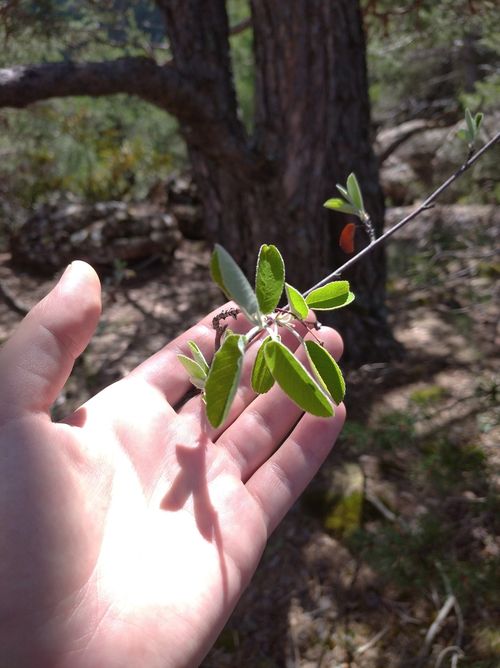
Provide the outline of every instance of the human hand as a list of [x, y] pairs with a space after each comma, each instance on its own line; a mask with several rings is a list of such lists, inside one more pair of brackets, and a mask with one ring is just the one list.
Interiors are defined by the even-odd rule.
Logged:
[[[0, 666], [70, 668], [110, 668], [128, 666], [162, 668], [197, 665], [213, 643], [254, 572], [269, 535], [311, 479], [327, 455], [342, 426], [345, 411], [339, 406], [333, 419], [305, 415], [277, 388], [256, 398], [249, 384], [251, 359], [245, 362], [242, 381], [226, 425], [216, 431], [207, 424], [199, 395], [181, 403], [191, 386], [176, 355], [187, 350], [187, 341], [193, 338], [209, 358], [215, 341], [210, 316], [160, 351], [123, 379], [96, 395], [63, 423], [52, 423], [48, 411], [67, 379], [76, 357], [86, 348], [100, 315], [100, 286], [95, 272], [85, 263], [75, 261], [49, 295], [32, 310], [0, 352]], [[326, 327], [318, 332], [337, 359], [343, 349], [339, 335]]]

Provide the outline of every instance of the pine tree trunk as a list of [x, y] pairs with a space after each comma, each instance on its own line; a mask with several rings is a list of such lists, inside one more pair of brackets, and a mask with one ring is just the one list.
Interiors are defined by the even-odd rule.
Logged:
[[[338, 247], [338, 237], [346, 218], [323, 209], [323, 201], [335, 194], [335, 183], [344, 182], [352, 170], [358, 176], [377, 234], [382, 231], [384, 210], [376, 160], [370, 146], [370, 121], [364, 38], [360, 8], [354, 0], [286, 0], [251, 0], [256, 72], [256, 109], [254, 137], [246, 141], [239, 119], [229, 63], [228, 24], [223, 0], [200, 4], [200, 0], [168, 1], [167, 26], [176, 66], [189, 77], [198, 77], [198, 86], [208, 88], [218, 122], [228, 123], [237, 139], [253, 155], [260, 156], [262, 168], [250, 175], [243, 159], [219, 160], [212, 153], [209, 157], [189, 124], [181, 125], [205, 209], [207, 236], [225, 246], [252, 277], [260, 243], [276, 243], [284, 256], [289, 281], [303, 291], [348, 259]], [[356, 306], [339, 313], [335, 319], [346, 341], [346, 358], [354, 364], [389, 358], [397, 349], [385, 317], [385, 261], [383, 252], [378, 252], [361, 261], [348, 277], [357, 296]]]

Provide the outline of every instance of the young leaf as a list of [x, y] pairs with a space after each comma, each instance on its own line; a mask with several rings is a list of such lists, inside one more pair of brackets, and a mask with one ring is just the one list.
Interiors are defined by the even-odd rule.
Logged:
[[277, 248], [273, 245], [267, 245], [263, 244], [260, 249], [257, 263], [256, 274], [256, 295], [260, 309], [263, 314], [271, 314], [278, 305], [283, 291], [285, 276], [285, 268], [282, 256]]
[[291, 313], [299, 319], [302, 320], [306, 318], [308, 314], [309, 308], [306, 302], [301, 293], [292, 286], [288, 284], [285, 284], [285, 288], [289, 306]]
[[465, 114], [465, 118], [467, 129], [469, 142], [472, 143], [474, 140], [476, 133], [476, 126], [473, 118], [469, 109], [466, 107]]
[[346, 188], [345, 188], [339, 184], [335, 184], [337, 189], [342, 195], [346, 200], [352, 203], [350, 196]]
[[184, 367], [188, 374], [189, 380], [193, 385], [199, 389], [203, 390], [204, 388], [207, 375], [206, 371], [194, 360], [184, 355], [180, 354], [177, 357]]
[[303, 410], [317, 416], [328, 417], [333, 415], [333, 407], [327, 397], [304, 367], [282, 343], [270, 340], [265, 346], [264, 352], [267, 365], [276, 381], [283, 391]]
[[345, 393], [345, 382], [341, 371], [335, 360], [326, 349], [314, 341], [305, 341], [305, 344], [312, 368], [320, 381], [326, 388], [336, 404], [338, 404], [344, 399]]
[[244, 336], [235, 334], [227, 334], [222, 346], [215, 354], [205, 385], [205, 396], [207, 416], [211, 425], [216, 428], [222, 424], [227, 416], [236, 392], [240, 376], [244, 352]]
[[345, 306], [354, 300], [354, 294], [349, 291], [349, 285], [348, 281], [334, 281], [312, 291], [306, 298], [306, 302], [311, 309], [318, 310], [331, 310]]
[[347, 190], [349, 194], [350, 199], [355, 207], [360, 211], [364, 211], [364, 205], [360, 187], [356, 177], [354, 173], [350, 173], [347, 179]]
[[193, 358], [207, 374], [209, 370], [209, 366], [203, 354], [196, 343], [193, 341], [188, 341], [188, 345], [192, 353]]
[[474, 119], [476, 130], [476, 132], [478, 132], [480, 128], [484, 115], [482, 112], [477, 112], [474, 118]]
[[201, 380], [206, 380], [207, 374], [203, 368], [193, 359], [182, 354], [178, 354], [177, 357], [184, 367], [191, 378], [192, 377], [197, 378]]
[[271, 337], [266, 337], [259, 349], [256, 356], [252, 371], [251, 380], [252, 387], [254, 391], [260, 394], [268, 392], [274, 384], [274, 379], [270, 372], [265, 359], [265, 353], [264, 353], [266, 344], [271, 340]]
[[[191, 377], [190, 375], [189, 380], [197, 389], [204, 391], [205, 387], [206, 380], [202, 380], [192, 376]], [[202, 394], [202, 399], [204, 399], [204, 397]]]
[[355, 207], [343, 200], [339, 198], [331, 198], [324, 203], [324, 207], [344, 213], [348, 214], [357, 215], [358, 211]]
[[225, 293], [227, 297], [233, 300], [239, 307], [250, 322], [258, 325], [262, 323], [256, 296], [246, 277], [229, 253], [220, 245], [216, 244], [212, 257], [211, 264], [211, 271], [213, 279]]

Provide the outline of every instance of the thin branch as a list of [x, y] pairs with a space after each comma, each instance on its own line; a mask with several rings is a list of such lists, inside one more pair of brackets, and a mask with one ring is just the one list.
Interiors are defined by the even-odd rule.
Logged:
[[444, 659], [448, 654], [452, 654], [451, 667], [454, 668], [457, 664], [458, 660], [465, 657], [465, 654], [459, 646], [454, 645], [447, 647], [440, 652], [436, 660], [435, 668], [440, 668]]
[[401, 145], [405, 143], [411, 138], [418, 133], [439, 127], [441, 127], [440, 123], [436, 121], [430, 121], [420, 119], [406, 123], [407, 129], [404, 131], [397, 137], [382, 151], [377, 156], [379, 166], [383, 164]]
[[424, 639], [424, 644], [419, 656], [418, 668], [423, 665], [433, 643], [435, 638], [441, 630], [450, 612], [455, 606], [456, 597], [452, 594], [446, 598], [445, 602], [439, 611], [434, 621], [429, 628]]
[[229, 36], [231, 37], [241, 33], [247, 29], [252, 25], [252, 21], [251, 17], [249, 17], [232, 26], [229, 30]]
[[360, 656], [373, 647], [387, 634], [390, 629], [390, 625], [387, 625], [376, 634], [368, 641], [359, 647], [355, 651], [355, 655]]
[[368, 491], [367, 490], [366, 496], [366, 500], [374, 506], [380, 513], [383, 516], [389, 521], [397, 524], [402, 528], [407, 531], [408, 525], [396, 514], [392, 511], [374, 494]]
[[440, 186], [419, 206], [411, 213], [393, 226], [378, 238], [360, 251], [353, 257], [340, 267], [334, 271], [303, 293], [304, 298], [314, 290], [322, 286], [332, 280], [340, 277], [344, 272], [377, 247], [383, 243], [397, 231], [415, 218], [423, 211], [431, 207], [433, 203], [439, 196], [443, 192], [474, 164], [481, 156], [498, 142], [500, 138], [500, 132], [499, 132], [479, 150], [465, 161], [457, 171], [452, 175]]

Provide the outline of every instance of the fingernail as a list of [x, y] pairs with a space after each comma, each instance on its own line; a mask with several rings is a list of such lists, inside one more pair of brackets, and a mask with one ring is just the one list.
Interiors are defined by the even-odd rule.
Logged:
[[67, 288], [69, 285], [72, 277], [72, 273], [73, 263], [72, 261], [66, 268], [61, 276], [59, 280], [59, 286], [63, 288]]

